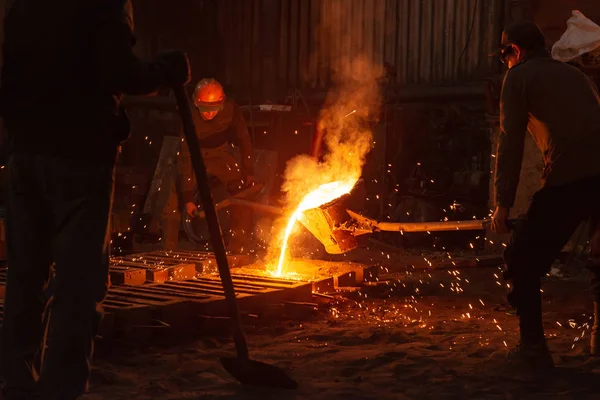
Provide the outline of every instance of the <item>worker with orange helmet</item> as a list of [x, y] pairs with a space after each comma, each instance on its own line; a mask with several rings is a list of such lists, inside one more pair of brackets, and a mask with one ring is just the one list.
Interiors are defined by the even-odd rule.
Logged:
[[[208, 175], [217, 178], [225, 185], [238, 181], [242, 185], [249, 185], [254, 181], [253, 174], [253, 148], [250, 135], [241, 110], [233, 100], [227, 97], [220, 83], [214, 79], [202, 79], [196, 86], [193, 95], [193, 102], [197, 111], [193, 113], [196, 131], [202, 153], [207, 169]], [[187, 214], [192, 217], [197, 210], [195, 194], [195, 177], [193, 173], [187, 144], [183, 142], [179, 162], [179, 189]], [[241, 252], [252, 227], [252, 217], [247, 210], [233, 209], [231, 217], [232, 228], [229, 250], [233, 252]], [[239, 149], [239, 159], [234, 153], [234, 146]]]

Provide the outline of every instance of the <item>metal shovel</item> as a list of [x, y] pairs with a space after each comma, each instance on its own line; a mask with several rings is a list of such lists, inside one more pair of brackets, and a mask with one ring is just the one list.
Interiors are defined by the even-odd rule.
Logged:
[[199, 192], [205, 214], [211, 241], [223, 287], [230, 316], [233, 326], [233, 337], [238, 357], [232, 358], [221, 358], [221, 362], [226, 371], [243, 384], [248, 385], [293, 389], [297, 388], [297, 382], [291, 378], [280, 368], [250, 359], [245, 335], [243, 329], [227, 259], [224, 244], [218, 219], [208, 181], [206, 167], [200, 149], [188, 99], [183, 86], [174, 87], [174, 92], [183, 126], [183, 132], [189, 148], [192, 166], [195, 174]]

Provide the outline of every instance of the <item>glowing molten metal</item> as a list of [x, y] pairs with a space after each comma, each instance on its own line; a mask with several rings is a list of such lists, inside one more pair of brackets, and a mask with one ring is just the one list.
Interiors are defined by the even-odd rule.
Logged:
[[[374, 143], [372, 129], [379, 117], [382, 100], [379, 78], [383, 76], [383, 69], [363, 54], [349, 54], [337, 60], [333, 69], [335, 73], [334, 85], [329, 92], [321, 110], [316, 128], [317, 138], [314, 144], [311, 155], [303, 154], [297, 156], [287, 162], [282, 190], [286, 195], [286, 202], [293, 211], [289, 220], [278, 221], [274, 224], [281, 233], [277, 240], [272, 240], [268, 255], [269, 259], [270, 273], [278, 277], [294, 275], [289, 271], [284, 271], [288, 255], [289, 241], [297, 221], [304, 223], [309, 210], [313, 210], [333, 201], [351, 192], [362, 174], [362, 168]], [[320, 152], [321, 141], [327, 151]], [[279, 257], [275, 264], [277, 253]]]
[[322, 206], [350, 192], [358, 180], [358, 178], [351, 178], [346, 180], [340, 180], [320, 185], [319, 187], [306, 195], [302, 200], [290, 218], [285, 229], [276, 272], [275, 275], [279, 277], [283, 275], [283, 268], [285, 261], [289, 238], [296, 223], [304, 211]]

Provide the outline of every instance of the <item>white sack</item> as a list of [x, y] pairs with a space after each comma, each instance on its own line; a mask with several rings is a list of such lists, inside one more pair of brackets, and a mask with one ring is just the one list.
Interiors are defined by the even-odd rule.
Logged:
[[552, 57], [563, 62], [567, 62], [577, 58], [587, 53], [600, 49], [600, 27], [588, 18], [578, 10], [572, 10], [572, 16], [567, 22], [567, 29], [560, 39], [556, 42], [552, 48]]

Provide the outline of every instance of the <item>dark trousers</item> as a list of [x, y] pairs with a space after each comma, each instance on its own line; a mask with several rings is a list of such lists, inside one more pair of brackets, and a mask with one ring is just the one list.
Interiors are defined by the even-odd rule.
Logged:
[[508, 296], [509, 303], [515, 308], [520, 319], [521, 341], [535, 343], [544, 339], [542, 320], [541, 278], [548, 273], [554, 261], [582, 221], [591, 220], [591, 255], [589, 266], [592, 273], [592, 291], [595, 301], [600, 301], [600, 226], [598, 222], [600, 215], [600, 176], [593, 177], [556, 187], [545, 187], [535, 194], [526, 215], [513, 232], [504, 254], [505, 268], [504, 277], [510, 285]]
[[[8, 162], [7, 236], [8, 270], [3, 324], [0, 339], [0, 370], [5, 382], [4, 394], [6, 399], [33, 399], [33, 391], [41, 393], [41, 399], [73, 400], [87, 389], [93, 344], [102, 316], [101, 304], [108, 287], [109, 219], [112, 203], [115, 159], [92, 163], [86, 161], [36, 156], [12, 155]], [[52, 262], [55, 274], [52, 284], [52, 297], [48, 301], [47, 290]], [[49, 317], [47, 327], [43, 322], [45, 313]], [[35, 367], [41, 359], [41, 369]]]

